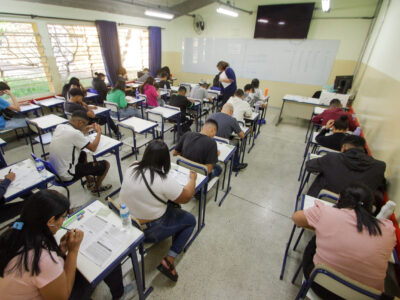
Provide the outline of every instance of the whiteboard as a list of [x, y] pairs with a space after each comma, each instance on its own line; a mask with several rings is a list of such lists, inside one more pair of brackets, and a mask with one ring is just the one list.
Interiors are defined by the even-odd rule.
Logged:
[[223, 60], [228, 62], [235, 72], [237, 77], [244, 78], [257, 78], [263, 80], [318, 85], [325, 85], [328, 81], [340, 42], [339, 40], [302, 40], [268, 39], [263, 40], [257, 39], [237, 39], [203, 38], [184, 38], [182, 48], [182, 72], [210, 74], [214, 75], [218, 72], [216, 65], [218, 61]]

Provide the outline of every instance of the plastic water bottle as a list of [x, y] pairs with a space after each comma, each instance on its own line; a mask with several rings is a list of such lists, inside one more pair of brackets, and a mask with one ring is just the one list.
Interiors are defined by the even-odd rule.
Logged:
[[376, 218], [381, 219], [386, 219], [390, 218], [393, 213], [394, 209], [395, 209], [396, 203], [392, 201], [389, 200], [381, 209]]
[[164, 89], [167, 89], [167, 87], [165, 83], [164, 84]]
[[136, 88], [136, 99], [139, 99], [139, 90], [140, 89]]
[[125, 204], [122, 204], [121, 206], [120, 215], [122, 220], [122, 224], [124, 228], [125, 227], [129, 228], [131, 225], [131, 223], [129, 209]]
[[42, 161], [38, 158], [36, 158], [35, 161], [35, 165], [37, 170], [39, 174], [42, 178], [46, 178], [45, 166], [44, 165]]

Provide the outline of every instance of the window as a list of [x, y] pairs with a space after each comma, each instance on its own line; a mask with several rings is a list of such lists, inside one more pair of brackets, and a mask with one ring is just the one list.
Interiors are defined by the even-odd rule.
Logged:
[[48, 75], [47, 62], [40, 40], [40, 37], [34, 29], [33, 24], [28, 23], [0, 22], [0, 80], [7, 82], [15, 96], [18, 97], [45, 93], [50, 91], [49, 82], [47, 78], [46, 71]]
[[149, 43], [148, 30], [139, 28], [129, 27], [118, 27], [118, 33], [121, 55], [122, 64], [126, 69], [128, 73], [129, 78], [137, 78], [137, 72], [144, 68], [148, 68], [149, 64]]
[[68, 81], [70, 77], [76, 77], [80, 79], [81, 83], [85, 86], [91, 86], [91, 80], [95, 72], [100, 72], [105, 73], [104, 67], [97, 30], [95, 26], [72, 25], [48, 24], [48, 30], [56, 62], [61, 78], [64, 82]]

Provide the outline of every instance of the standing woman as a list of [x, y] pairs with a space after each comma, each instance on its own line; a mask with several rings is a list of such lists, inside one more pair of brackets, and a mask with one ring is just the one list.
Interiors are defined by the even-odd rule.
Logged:
[[197, 173], [190, 171], [190, 178], [187, 184], [183, 186], [175, 179], [169, 171], [171, 167], [170, 156], [168, 147], [162, 140], [153, 140], [148, 144], [141, 161], [134, 162], [126, 171], [122, 185], [120, 195], [121, 202], [127, 205], [132, 215], [137, 218], [144, 229], [145, 242], [152, 243], [156, 243], [172, 236], [172, 244], [166, 256], [162, 260], [157, 269], [173, 281], [177, 282], [178, 276], [174, 264], [176, 258], [182, 252], [192, 233], [196, 225], [196, 221], [193, 215], [186, 211], [180, 208], [179, 204], [187, 203], [194, 195]]
[[96, 90], [99, 96], [97, 97], [99, 98], [98, 101], [100, 104], [104, 104], [103, 103], [106, 98], [108, 91], [107, 84], [106, 86], [105, 79], [106, 77], [104, 73], [101, 73], [95, 72], [96, 77], [93, 78], [92, 83], [92, 88]]
[[146, 80], [143, 85], [139, 87], [139, 89], [140, 93], [146, 95], [147, 97], [147, 102], [149, 106], [155, 107], [160, 106], [158, 105], [163, 106], [163, 103], [158, 101], [159, 97], [159, 94], [155, 86], [155, 80], [153, 77], [149, 76]]
[[233, 96], [237, 88], [236, 80], [236, 76], [235, 73], [232, 68], [230, 68], [228, 63], [224, 61], [219, 61], [217, 65], [217, 67], [220, 73], [219, 78], [219, 82], [221, 83], [222, 87], [223, 98], [222, 99], [222, 105], [226, 103], [231, 96]]

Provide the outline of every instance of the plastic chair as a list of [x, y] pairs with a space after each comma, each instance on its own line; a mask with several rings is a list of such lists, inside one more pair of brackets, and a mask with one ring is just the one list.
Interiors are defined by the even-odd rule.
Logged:
[[[169, 131], [173, 131], [175, 126], [175, 124], [171, 123], [167, 123], [166, 124], [165, 119], [162, 114], [154, 112], [150, 110], [146, 111], [147, 116], [147, 120], [152, 121], [158, 124], [158, 125], [155, 130], [157, 131], [157, 137], [160, 137], [163, 141], [164, 139], [164, 134]], [[176, 107], [164, 106], [172, 109], [176, 109]], [[173, 142], [175, 143], [175, 134], [174, 132]]]
[[309, 280], [304, 280], [295, 300], [304, 299], [306, 296], [311, 298], [309, 293], [312, 283], [316, 283], [328, 290], [345, 299], [359, 300], [374, 299], [381, 299], [382, 292], [371, 287], [365, 285], [354, 280], [327, 266], [321, 264], [317, 264], [310, 275]]
[[[50, 183], [56, 186], [60, 186], [66, 189], [67, 193], [67, 198], [70, 199], [70, 192], [68, 188], [70, 186], [79, 180], [74, 180], [66, 181], [62, 180], [57, 172], [54, 168], [51, 163], [38, 157], [33, 153], [31, 153], [31, 155], [34, 160], [39, 159], [44, 165], [47, 171], [51, 172], [55, 177], [55, 179]], [[82, 187], [84, 188], [84, 183], [83, 179], [80, 179]]]
[[42, 157], [46, 158], [47, 153], [45, 151], [44, 146], [50, 144], [52, 139], [52, 134], [51, 132], [47, 132], [43, 133], [41, 129], [35, 123], [28, 119], [26, 119], [27, 127], [28, 125], [29, 134], [29, 138], [31, 146], [32, 153], [34, 153], [34, 145], [36, 144], [40, 144], [42, 149]]
[[130, 117], [122, 118], [121, 119], [120, 113], [120, 109], [116, 103], [107, 101], [104, 101], [104, 103], [105, 107], [110, 109], [110, 111], [116, 113], [116, 117], [114, 116], [110, 113], [110, 118], [114, 120], [115, 121], [120, 122], [124, 120], [129, 118]]

